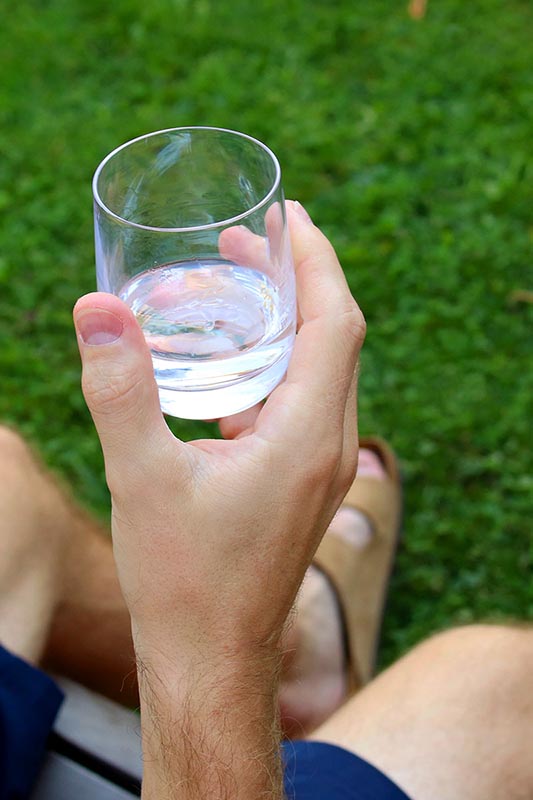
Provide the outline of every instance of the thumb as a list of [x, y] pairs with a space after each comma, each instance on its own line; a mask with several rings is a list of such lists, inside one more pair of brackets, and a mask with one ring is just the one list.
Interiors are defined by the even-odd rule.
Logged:
[[150, 353], [141, 330], [129, 308], [117, 297], [104, 293], [91, 293], [78, 300], [73, 313], [82, 363], [82, 389], [97, 430], [104, 454], [108, 483], [112, 492], [134, 477], [142, 479], [145, 471], [154, 466], [171, 442], [176, 443], [165, 422], [161, 411]]

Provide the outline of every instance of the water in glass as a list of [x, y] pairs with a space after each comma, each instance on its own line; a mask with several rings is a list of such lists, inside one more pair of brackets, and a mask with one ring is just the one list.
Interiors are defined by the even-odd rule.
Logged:
[[294, 337], [294, 321], [283, 312], [277, 288], [265, 273], [220, 258], [201, 261], [181, 261], [143, 271], [127, 282], [118, 294], [131, 307], [150, 347], [163, 410], [173, 415], [206, 418], [223, 415], [227, 406], [229, 414], [247, 407], [266, 396], [279, 381], [286, 370]]

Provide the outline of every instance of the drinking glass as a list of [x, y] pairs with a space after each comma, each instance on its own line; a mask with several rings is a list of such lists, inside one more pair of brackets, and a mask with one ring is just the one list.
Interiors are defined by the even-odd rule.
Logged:
[[133, 311], [150, 348], [163, 412], [190, 419], [215, 419], [245, 410], [267, 396], [285, 375], [294, 340], [296, 316], [295, 283], [279, 164], [271, 149], [244, 133], [212, 127], [192, 127], [162, 130], [131, 140], [110, 153], [97, 168], [93, 181], [97, 279], [98, 289], [119, 296]]

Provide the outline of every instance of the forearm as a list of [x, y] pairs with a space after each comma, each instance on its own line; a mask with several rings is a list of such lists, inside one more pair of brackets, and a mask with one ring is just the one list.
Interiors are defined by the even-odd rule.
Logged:
[[277, 707], [277, 680], [278, 664], [269, 663], [251, 668], [251, 663], [220, 667], [206, 662], [200, 669], [197, 662], [185, 671], [182, 664], [171, 672], [159, 662], [140, 662], [138, 666], [144, 763], [143, 800], [248, 800], [252, 797], [267, 800], [280, 800], [284, 798], [280, 751], [280, 737]]

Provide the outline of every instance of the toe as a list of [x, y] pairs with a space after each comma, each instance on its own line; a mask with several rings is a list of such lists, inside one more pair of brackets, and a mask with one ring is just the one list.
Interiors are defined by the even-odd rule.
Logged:
[[382, 462], [378, 455], [373, 451], [362, 447], [359, 452], [357, 476], [374, 477], [377, 479], [382, 479], [386, 477], [386, 471]]

